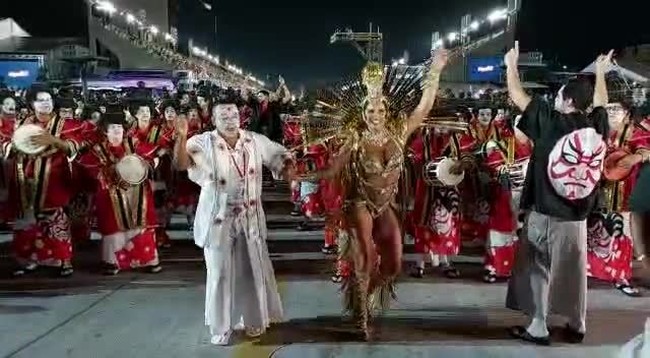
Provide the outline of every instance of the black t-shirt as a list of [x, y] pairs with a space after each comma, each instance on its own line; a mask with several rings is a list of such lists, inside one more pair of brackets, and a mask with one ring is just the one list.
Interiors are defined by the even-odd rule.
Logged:
[[608, 133], [607, 113], [603, 107], [595, 108], [589, 116], [582, 113], [563, 114], [554, 110], [550, 104], [537, 96], [531, 100], [517, 127], [534, 142], [533, 154], [529, 163], [521, 201], [521, 209], [532, 209], [543, 214], [569, 221], [578, 221], [586, 218], [595, 205], [606, 148], [606, 140]]

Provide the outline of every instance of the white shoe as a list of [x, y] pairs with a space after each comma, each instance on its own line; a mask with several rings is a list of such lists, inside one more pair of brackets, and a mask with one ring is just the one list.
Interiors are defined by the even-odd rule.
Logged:
[[224, 346], [228, 345], [231, 337], [232, 331], [229, 330], [229, 331], [224, 334], [220, 335], [213, 335], [211, 338], [211, 344], [215, 345]]

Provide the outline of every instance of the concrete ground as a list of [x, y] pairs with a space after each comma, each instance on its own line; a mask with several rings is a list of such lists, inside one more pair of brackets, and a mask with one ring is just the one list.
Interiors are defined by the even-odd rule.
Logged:
[[237, 335], [231, 347], [211, 347], [206, 329], [203, 325], [204, 268], [197, 251], [186, 244], [177, 243], [172, 250], [186, 259], [165, 262], [165, 271], [157, 275], [133, 272], [107, 278], [93, 271], [91, 250], [79, 254], [82, 258], [74, 277], [67, 279], [50, 278], [46, 272], [22, 279], [9, 279], [7, 264], [0, 267], [0, 357], [44, 358], [49, 357], [109, 358], [120, 357], [225, 357], [239, 358], [272, 357], [276, 358], [367, 357], [519, 357], [523, 354], [529, 357], [614, 357], [618, 347], [642, 331], [645, 319], [650, 316], [650, 297], [628, 298], [608, 286], [596, 285], [589, 292], [589, 333], [584, 344], [579, 346], [558, 345], [545, 348], [522, 344], [509, 338], [504, 330], [511, 325], [525, 323], [520, 314], [503, 308], [506, 288], [504, 283], [489, 285], [479, 282], [480, 266], [475, 264], [459, 264], [466, 277], [457, 281], [442, 278], [434, 272], [419, 280], [404, 276], [400, 278], [397, 303], [375, 322], [375, 341], [369, 344], [357, 342], [352, 338], [350, 325], [341, 316], [339, 286], [328, 281], [329, 260], [324, 257], [299, 260], [274, 260], [285, 311], [285, 322], [272, 327], [265, 336], [253, 341]]

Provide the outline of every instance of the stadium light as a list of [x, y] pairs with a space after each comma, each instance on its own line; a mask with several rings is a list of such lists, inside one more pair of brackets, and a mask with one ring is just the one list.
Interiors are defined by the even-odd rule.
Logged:
[[456, 32], [451, 32], [453, 33], [449, 33], [447, 38], [448, 38], [449, 41], [452, 42], [456, 40], [457, 40], [458, 36], [458, 33]]
[[470, 29], [474, 31], [478, 30], [479, 26], [480, 25], [478, 21], [474, 20], [476, 21], [473, 21], [470, 25]]
[[159, 33], [159, 29], [155, 26], [150, 26], [150, 29], [149, 29], [152, 34], [157, 35]]
[[109, 1], [98, 1], [97, 4], [97, 10], [108, 12], [110, 14], [114, 14], [117, 10], [113, 3]]
[[507, 17], [507, 9], [498, 9], [489, 14], [487, 18], [491, 23], [506, 19]]
[[134, 15], [130, 13], [128, 13], [125, 15], [127, 23], [131, 24], [136, 21], [136, 19]]
[[402, 65], [406, 64], [406, 62], [405, 58], [401, 58], [398, 60], [398, 64]]

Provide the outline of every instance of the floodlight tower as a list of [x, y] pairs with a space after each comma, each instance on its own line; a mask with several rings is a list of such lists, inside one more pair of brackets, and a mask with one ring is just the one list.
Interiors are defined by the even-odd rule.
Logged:
[[335, 32], [330, 39], [330, 43], [332, 44], [340, 42], [346, 42], [351, 44], [369, 61], [382, 63], [383, 53], [383, 36], [378, 27], [375, 32], [373, 29], [372, 23], [370, 23], [369, 32], [355, 32], [350, 29], [347, 29], [343, 31], [337, 30]]

